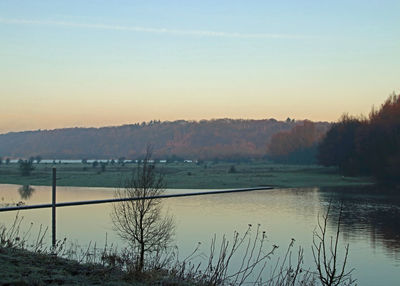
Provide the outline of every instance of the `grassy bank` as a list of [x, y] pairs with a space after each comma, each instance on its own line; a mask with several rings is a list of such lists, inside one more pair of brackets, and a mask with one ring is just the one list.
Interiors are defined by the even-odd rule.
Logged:
[[12, 248], [4, 248], [0, 247], [0, 269], [1, 285], [93, 285], [133, 285], [124, 280], [124, 274], [120, 271], [103, 267], [98, 265], [90, 264], [81, 264], [75, 261], [52, 256], [47, 254], [39, 254], [20, 249]]
[[[264, 162], [238, 163], [216, 163], [206, 162], [202, 164], [188, 163], [180, 163], [158, 164], [157, 169], [164, 174], [168, 188], [208, 189], [217, 188], [235, 188], [265, 185], [279, 187], [311, 187], [346, 186], [373, 184], [372, 180], [368, 178], [344, 177], [337, 173], [337, 169], [311, 165], [281, 165]], [[136, 165], [132, 164], [118, 165], [107, 165], [103, 172], [100, 166], [93, 168], [91, 164], [34, 164], [35, 169], [30, 176], [21, 176], [18, 164], [0, 165], [0, 183], [40, 185], [51, 185], [51, 169], [54, 165], [57, 169], [57, 184], [61, 186], [116, 187], [121, 186], [125, 179]]]
[[133, 285], [137, 286], [160, 285], [166, 286], [171, 285], [181, 286], [198, 285], [187, 281], [178, 281], [161, 270], [143, 274], [142, 277], [134, 277], [116, 267], [104, 266], [100, 264], [86, 263], [80, 263], [74, 260], [67, 259], [52, 255], [33, 252], [27, 250], [10, 247], [0, 247], [0, 285], [16, 285], [20, 286], [37, 285], [93, 285], [124, 286]]

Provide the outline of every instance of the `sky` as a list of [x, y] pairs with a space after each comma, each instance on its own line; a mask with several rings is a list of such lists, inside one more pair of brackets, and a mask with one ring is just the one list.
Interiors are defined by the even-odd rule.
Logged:
[[194, 120], [220, 118], [284, 119], [290, 118], [320, 121], [335, 121], [345, 112], [355, 115], [368, 113], [373, 105], [378, 106], [393, 92], [400, 93], [400, 1], [355, 1], [351, 0], [285, 1], [224, 0], [184, 1], [90, 1], [39, 1], [0, 0], [0, 133], [15, 131], [71, 127], [120, 125], [152, 120]]

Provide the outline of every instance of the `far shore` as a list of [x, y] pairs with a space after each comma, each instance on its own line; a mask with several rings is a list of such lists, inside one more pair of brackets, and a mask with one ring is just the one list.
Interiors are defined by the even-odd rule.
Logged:
[[[222, 162], [217, 163], [205, 162], [201, 164], [180, 162], [156, 165], [157, 170], [165, 175], [166, 187], [172, 189], [219, 189], [270, 186], [278, 188], [319, 187], [360, 186], [374, 184], [373, 179], [365, 177], [345, 177], [339, 174], [336, 168], [325, 167], [316, 165], [289, 165], [275, 164], [262, 161], [234, 163]], [[18, 164], [12, 163], [7, 165], [0, 165], [0, 183], [7, 184], [48, 186], [52, 185], [51, 178], [52, 167], [57, 167], [57, 185], [62, 186], [97, 187], [119, 187], [124, 186], [124, 182], [130, 175], [136, 164], [109, 164], [103, 169], [99, 166], [94, 167], [90, 164], [77, 163], [51, 164], [34, 164], [35, 168], [29, 176], [21, 176]]]

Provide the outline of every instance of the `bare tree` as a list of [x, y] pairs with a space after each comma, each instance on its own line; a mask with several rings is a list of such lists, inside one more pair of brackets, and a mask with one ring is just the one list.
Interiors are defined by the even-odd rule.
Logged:
[[345, 245], [342, 262], [339, 261], [339, 251], [338, 246], [340, 233], [340, 229], [343, 209], [343, 202], [340, 207], [336, 231], [335, 235], [329, 237], [327, 228], [329, 213], [330, 215], [331, 202], [325, 214], [322, 218], [322, 222], [318, 217], [318, 228], [315, 232], [314, 230], [312, 251], [313, 253], [314, 261], [318, 271], [318, 277], [322, 284], [327, 286], [348, 285], [353, 285], [356, 281], [352, 279], [351, 274], [354, 269], [346, 271], [347, 262], [349, 250], [349, 244]]
[[162, 216], [161, 207], [161, 200], [152, 197], [161, 195], [165, 190], [164, 178], [162, 174], [156, 172], [155, 166], [150, 159], [152, 154], [151, 147], [147, 147], [146, 153], [144, 159], [138, 162], [137, 168], [133, 170], [132, 175], [126, 182], [125, 188], [116, 192], [117, 198], [144, 198], [139, 200], [124, 201], [120, 203], [114, 204], [111, 217], [115, 228], [121, 238], [129, 243], [138, 253], [138, 259], [136, 269], [140, 272], [144, 269], [145, 256], [152, 252], [164, 249], [168, 246], [172, 239], [175, 227], [172, 217], [167, 215]]

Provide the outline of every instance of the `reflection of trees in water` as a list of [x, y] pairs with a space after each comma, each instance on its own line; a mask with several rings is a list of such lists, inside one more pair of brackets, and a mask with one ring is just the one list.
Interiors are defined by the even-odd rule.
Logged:
[[34, 188], [29, 185], [22, 185], [18, 190], [18, 191], [20, 195], [21, 199], [25, 200], [30, 198], [34, 192], [35, 190]]
[[321, 191], [321, 197], [322, 203], [328, 202], [332, 199], [332, 211], [329, 218], [332, 225], [336, 223], [339, 215], [340, 203], [343, 202], [342, 224], [343, 234], [348, 237], [361, 237], [365, 238], [368, 234], [372, 247], [381, 244], [388, 250], [395, 255], [400, 252], [400, 193], [391, 190], [370, 186], [359, 188], [351, 187], [336, 189], [323, 188]]

